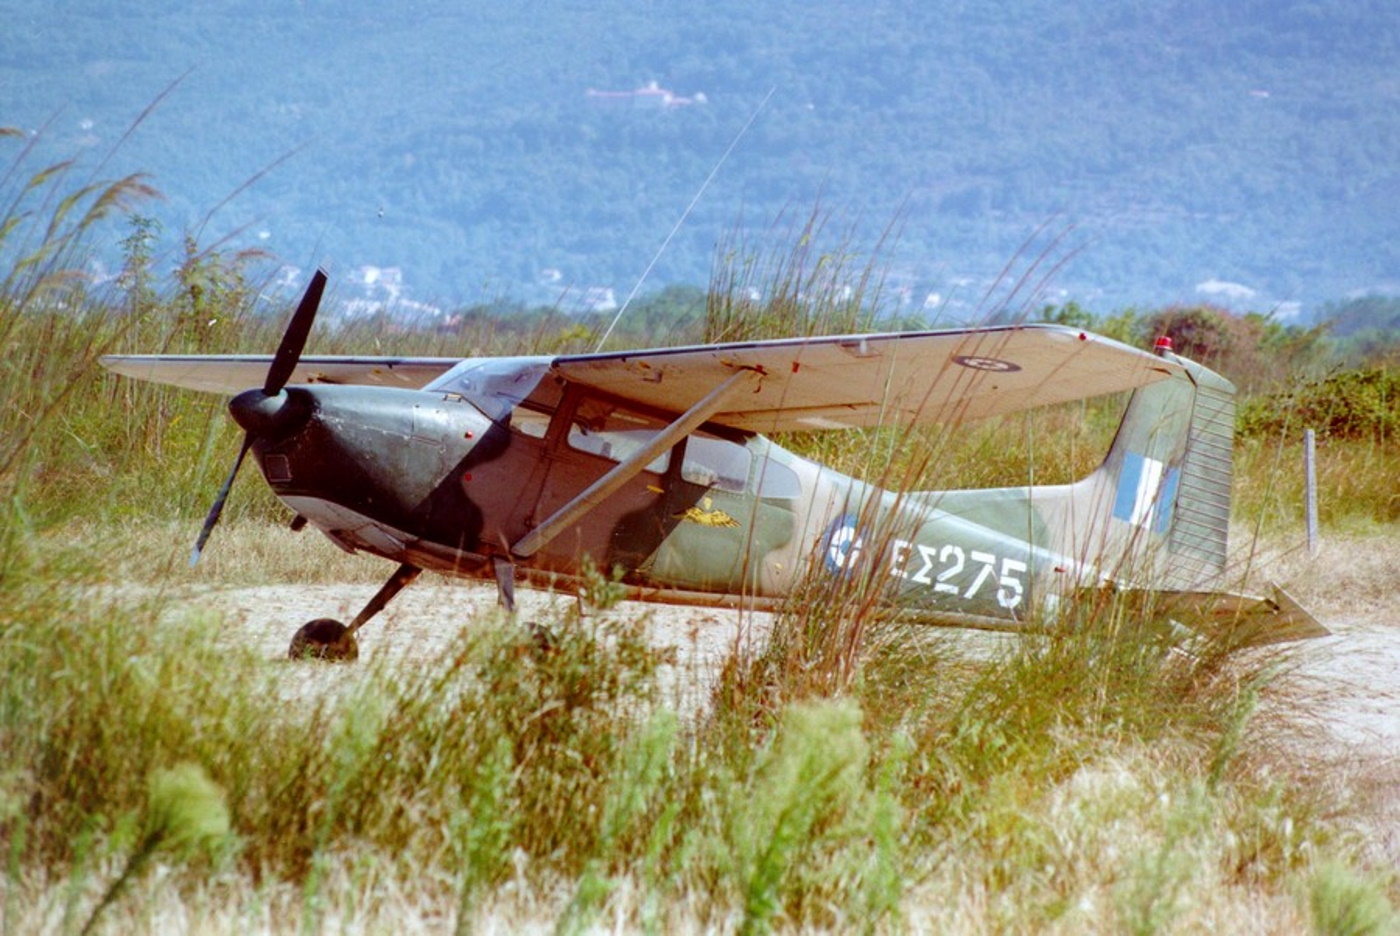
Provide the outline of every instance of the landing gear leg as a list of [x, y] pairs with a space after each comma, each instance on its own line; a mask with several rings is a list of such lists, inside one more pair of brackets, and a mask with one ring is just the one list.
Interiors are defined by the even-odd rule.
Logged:
[[316, 619], [302, 626], [292, 638], [288, 653], [290, 659], [317, 659], [340, 662], [355, 661], [358, 656], [358, 647], [354, 637], [356, 631], [376, 615], [405, 587], [414, 581], [421, 573], [421, 568], [404, 562], [393, 574], [357, 615], [349, 626], [328, 618]]
[[[514, 592], [514, 565], [509, 559], [497, 557], [493, 563], [495, 576], [498, 587], [498, 604], [514, 618], [516, 611]], [[546, 629], [533, 622], [526, 623], [532, 639], [538, 651], [547, 652], [554, 650], [554, 640]]]
[[494, 573], [498, 587], [498, 604], [511, 614], [515, 613], [514, 585], [514, 564], [507, 559], [498, 557], [493, 560]]

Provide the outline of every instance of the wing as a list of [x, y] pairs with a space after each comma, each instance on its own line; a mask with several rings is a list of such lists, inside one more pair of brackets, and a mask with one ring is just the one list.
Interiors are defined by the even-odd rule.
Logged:
[[[230, 395], [264, 384], [272, 355], [105, 355], [100, 360], [104, 367], [124, 376], [191, 389]], [[458, 358], [303, 356], [288, 382], [295, 384], [322, 383], [380, 385], [419, 389], [460, 362]]]
[[810, 338], [558, 357], [551, 366], [555, 374], [623, 398], [682, 413], [736, 370], [750, 370], [762, 376], [753, 391], [727, 401], [710, 422], [760, 433], [912, 423], [953, 423], [1136, 388], [1181, 371], [1179, 365], [1110, 339], [1058, 325], [1025, 325], [942, 331]]

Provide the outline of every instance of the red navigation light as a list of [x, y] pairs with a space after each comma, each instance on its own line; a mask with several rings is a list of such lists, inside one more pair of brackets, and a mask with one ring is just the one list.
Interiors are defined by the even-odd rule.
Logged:
[[1156, 339], [1154, 346], [1154, 351], [1159, 354], [1173, 351], [1173, 343], [1171, 338], [1165, 334]]

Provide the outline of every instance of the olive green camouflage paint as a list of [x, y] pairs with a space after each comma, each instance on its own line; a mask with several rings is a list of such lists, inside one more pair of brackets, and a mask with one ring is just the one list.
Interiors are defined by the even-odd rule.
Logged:
[[[574, 525], [519, 565], [528, 577], [572, 580], [587, 556], [652, 597], [706, 593], [738, 600], [781, 599], [809, 575], [874, 582], [898, 607], [931, 620], [1009, 627], [1042, 616], [1073, 590], [1104, 581], [1148, 582], [1165, 578], [1178, 587], [1205, 587], [1223, 571], [1228, 523], [1233, 386], [1198, 364], [1172, 357], [1184, 370], [1134, 392], [1107, 458], [1090, 477], [1068, 485], [915, 493], [882, 490], [795, 455], [762, 436], [734, 437], [748, 451], [749, 473], [743, 492], [696, 482], [680, 471], [682, 440], [664, 470], [641, 471]], [[295, 510], [317, 498], [347, 519], [328, 534], [342, 546], [456, 574], [485, 574], [489, 563], [617, 462], [570, 444], [566, 423], [592, 405], [581, 387], [551, 389], [552, 412], [539, 412], [539, 430], [524, 432], [528, 414], [502, 412], [495, 420], [461, 398], [423, 391], [320, 386], [287, 391], [304, 395], [315, 416], [291, 438], [261, 439], [253, 450], [273, 490]], [[783, 485], [766, 484], [764, 476], [781, 474]]]

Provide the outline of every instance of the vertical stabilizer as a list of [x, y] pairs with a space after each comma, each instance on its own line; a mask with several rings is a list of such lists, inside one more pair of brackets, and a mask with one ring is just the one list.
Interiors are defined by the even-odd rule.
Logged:
[[1207, 368], [1159, 348], [1159, 354], [1184, 369], [1133, 393], [1105, 462], [1085, 480], [1064, 487], [1035, 489], [1033, 497], [1059, 549], [1105, 576], [1127, 584], [1151, 582], [1162, 588], [1202, 588], [1214, 584], [1225, 570], [1231, 497], [1235, 386]]

